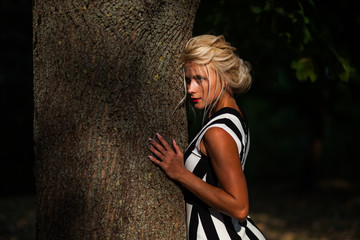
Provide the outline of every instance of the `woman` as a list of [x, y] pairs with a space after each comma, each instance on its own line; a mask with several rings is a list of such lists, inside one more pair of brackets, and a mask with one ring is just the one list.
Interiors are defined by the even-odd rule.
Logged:
[[265, 239], [261, 232], [256, 227], [248, 215], [249, 208], [247, 187], [243, 170], [249, 147], [249, 134], [246, 122], [233, 96], [234, 92], [239, 93], [246, 91], [250, 87], [251, 81], [249, 65], [241, 60], [234, 52], [235, 48], [225, 41], [223, 36], [202, 35], [189, 40], [181, 57], [188, 93], [195, 109], [204, 110], [207, 117], [203, 127], [183, 154], [174, 139], [172, 143], [174, 149], [157, 133], [157, 137], [160, 143], [151, 139], [150, 151], [156, 156], [149, 156], [150, 160], [159, 166], [172, 179], [178, 182], [185, 188], [184, 193], [186, 205], [188, 239]]

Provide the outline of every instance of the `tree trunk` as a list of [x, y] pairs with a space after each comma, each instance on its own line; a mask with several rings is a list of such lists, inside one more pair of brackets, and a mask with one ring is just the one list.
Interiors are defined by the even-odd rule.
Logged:
[[64, 1], [35, 0], [33, 11], [34, 110], [34, 131], [38, 206], [36, 239], [185, 239], [185, 214], [182, 194], [178, 187], [148, 160], [148, 137], [154, 137], [157, 131], [169, 140], [174, 137], [183, 148], [186, 144], [186, 114], [183, 106], [172, 116], [173, 110], [184, 94], [183, 84], [176, 71], [179, 54], [190, 36], [199, 0], [180, 0], [108, 1], [102, 0]]

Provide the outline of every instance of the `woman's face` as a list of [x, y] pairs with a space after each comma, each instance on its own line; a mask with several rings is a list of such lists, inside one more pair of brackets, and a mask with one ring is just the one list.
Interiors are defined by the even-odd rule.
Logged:
[[216, 75], [210, 66], [208, 68], [204, 65], [200, 65], [193, 63], [185, 63], [185, 78], [187, 85], [187, 90], [193, 103], [195, 108], [200, 110], [203, 109], [214, 101], [218, 96], [220, 92], [220, 83], [217, 82]]

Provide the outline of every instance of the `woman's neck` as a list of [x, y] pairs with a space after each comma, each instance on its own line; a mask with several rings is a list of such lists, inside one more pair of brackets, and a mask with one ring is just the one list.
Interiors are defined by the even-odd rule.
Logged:
[[213, 109], [208, 113], [208, 117], [209, 117], [219, 110], [223, 108], [228, 107], [232, 108], [240, 112], [240, 110], [237, 104], [235, 99], [234, 98], [230, 93], [226, 92], [225, 92], [223, 96], [221, 97], [219, 101]]

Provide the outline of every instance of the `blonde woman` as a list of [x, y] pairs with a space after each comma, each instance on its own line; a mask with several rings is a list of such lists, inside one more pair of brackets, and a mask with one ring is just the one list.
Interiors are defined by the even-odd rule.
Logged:
[[151, 161], [158, 165], [170, 178], [180, 183], [184, 188], [187, 217], [187, 233], [188, 239], [265, 239], [262, 233], [255, 225], [248, 215], [249, 208], [247, 186], [243, 171], [249, 148], [249, 131], [245, 119], [232, 94], [245, 92], [251, 86], [250, 66], [235, 54], [235, 49], [222, 36], [202, 35], [189, 40], [181, 57], [188, 93], [195, 109], [204, 110], [207, 118], [204, 122], [203, 127], [190, 144], [183, 155], [175, 140], [171, 141], [173, 148], [157, 133], [158, 142], [152, 139], [149, 149], [155, 156], [149, 156]]

